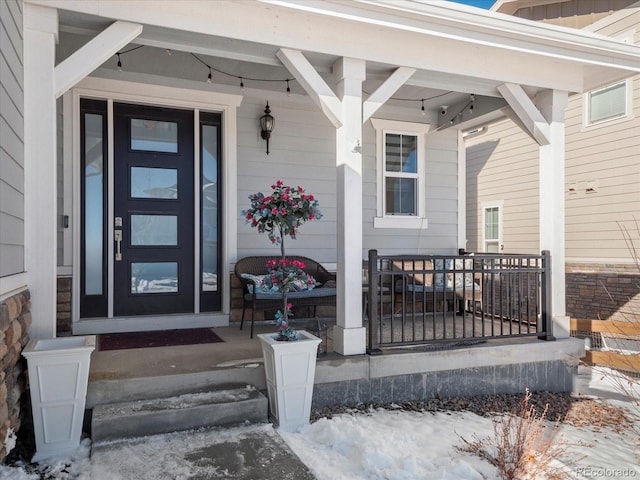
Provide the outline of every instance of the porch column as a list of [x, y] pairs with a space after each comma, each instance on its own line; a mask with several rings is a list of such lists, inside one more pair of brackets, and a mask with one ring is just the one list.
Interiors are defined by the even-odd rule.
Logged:
[[25, 265], [31, 297], [32, 324], [29, 332], [32, 339], [53, 338], [56, 334], [56, 294], [57, 234], [56, 227], [57, 211], [56, 183], [57, 179], [56, 162], [56, 108], [54, 82], [55, 48], [58, 32], [58, 15], [56, 9], [24, 3], [24, 120], [25, 230]]
[[366, 77], [365, 61], [351, 58], [342, 58], [334, 64], [333, 70], [337, 96], [341, 101], [341, 114], [342, 124], [336, 131], [337, 199], [337, 323], [334, 333], [334, 350], [343, 355], [365, 354], [366, 342], [365, 328], [362, 323], [362, 159], [362, 83]]
[[565, 175], [565, 111], [568, 100], [568, 93], [563, 91], [550, 90], [538, 95], [536, 103], [549, 126], [549, 143], [539, 146], [539, 170], [540, 250], [550, 250], [552, 258], [552, 307], [553, 333], [556, 338], [568, 338], [570, 333], [569, 318], [566, 314], [565, 289], [565, 199], [564, 195]]

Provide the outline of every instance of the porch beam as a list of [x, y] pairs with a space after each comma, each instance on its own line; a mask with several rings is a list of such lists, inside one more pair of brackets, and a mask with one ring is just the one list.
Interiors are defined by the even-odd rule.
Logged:
[[58, 98], [110, 58], [123, 47], [139, 36], [143, 29], [143, 25], [121, 21], [116, 21], [54, 68], [54, 78], [55, 98]]
[[564, 195], [565, 181], [565, 112], [568, 101], [568, 92], [553, 90], [543, 92], [537, 96], [537, 100], [541, 114], [549, 126], [549, 144], [539, 146], [539, 240], [540, 250], [547, 250], [551, 251], [552, 271], [551, 280], [552, 284], [551, 313], [553, 324], [553, 333], [556, 338], [568, 338], [570, 333], [569, 323], [570, 319], [566, 316], [565, 263], [565, 199]]
[[24, 123], [28, 127], [24, 129], [25, 269], [27, 273], [27, 284], [30, 291], [32, 323], [29, 334], [32, 339], [52, 338], [56, 336], [56, 303], [57, 299], [56, 284], [57, 234], [56, 129], [56, 107], [53, 76], [55, 61], [55, 49], [58, 33], [58, 14], [56, 9], [24, 3]]
[[322, 78], [311, 64], [300, 51], [288, 49], [280, 49], [276, 54], [285, 66], [296, 78], [296, 79], [312, 99], [321, 109], [327, 117], [336, 128], [341, 128], [343, 121], [342, 117], [341, 102], [333, 91]]
[[520, 85], [506, 83], [497, 87], [499, 91], [521, 121], [525, 129], [540, 146], [549, 145], [551, 141], [550, 138], [550, 129], [549, 125], [539, 110]]
[[363, 325], [362, 310], [362, 262], [363, 258], [362, 223], [362, 124], [362, 84], [366, 76], [366, 65], [364, 60], [343, 57], [334, 63], [333, 70], [337, 94], [339, 98], [343, 125], [336, 129], [337, 204], [337, 290], [336, 327], [334, 331], [334, 348], [336, 352], [345, 355], [353, 355], [364, 354], [366, 349], [366, 330]]
[[363, 112], [362, 117], [363, 124], [371, 118], [371, 117], [399, 88], [403, 86], [416, 71], [416, 69], [404, 67], [399, 67], [375, 90], [363, 104], [362, 108]]

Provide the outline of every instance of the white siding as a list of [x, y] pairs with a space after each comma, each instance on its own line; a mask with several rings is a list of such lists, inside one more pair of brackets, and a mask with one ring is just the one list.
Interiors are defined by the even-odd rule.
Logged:
[[24, 133], [23, 110], [24, 96], [23, 89], [23, 63], [22, 56], [23, 48], [21, 3], [16, 0], [0, 1], [0, 278], [24, 271]]

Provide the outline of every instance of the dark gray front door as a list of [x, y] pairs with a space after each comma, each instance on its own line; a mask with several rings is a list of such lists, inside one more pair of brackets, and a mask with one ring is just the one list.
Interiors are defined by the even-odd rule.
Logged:
[[114, 108], [114, 229], [115, 234], [114, 283], [114, 316], [154, 314], [186, 313], [194, 310], [194, 135], [192, 111], [141, 106], [115, 103]]

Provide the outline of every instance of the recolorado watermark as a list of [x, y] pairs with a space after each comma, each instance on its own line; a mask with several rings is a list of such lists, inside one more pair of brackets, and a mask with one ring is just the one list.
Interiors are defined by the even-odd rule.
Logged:
[[618, 479], [629, 478], [640, 478], [640, 473], [634, 468], [626, 467], [628, 468], [603, 467], [590, 466], [586, 467], [581, 467], [576, 469], [576, 473], [587, 478], [614, 478]]

